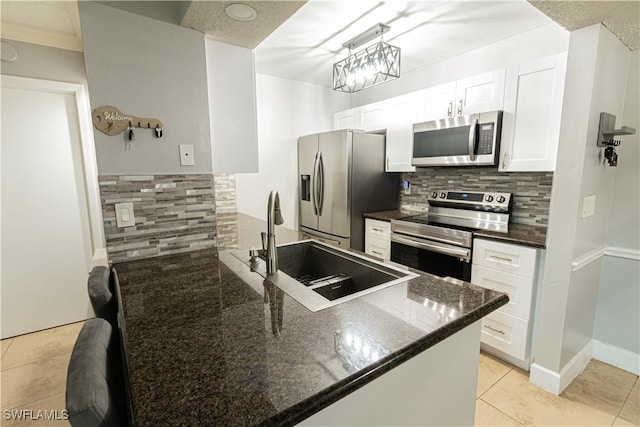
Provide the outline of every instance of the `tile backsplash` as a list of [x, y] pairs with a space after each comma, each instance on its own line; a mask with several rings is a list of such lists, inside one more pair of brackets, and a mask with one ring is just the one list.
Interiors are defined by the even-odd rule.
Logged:
[[[99, 183], [104, 227], [108, 257], [111, 262], [145, 258], [217, 246], [215, 193], [212, 174], [196, 174], [192, 175], [99, 175]], [[135, 221], [135, 226], [121, 228], [116, 225], [115, 203], [133, 202]]]
[[214, 174], [214, 181], [216, 208], [217, 230], [216, 228], [218, 249], [225, 249], [238, 248], [238, 231], [236, 185], [235, 174]]
[[553, 172], [516, 172], [504, 173], [498, 172], [496, 167], [482, 168], [429, 167], [431, 168], [419, 168], [414, 172], [403, 173], [402, 179], [411, 182], [411, 194], [400, 194], [400, 206], [402, 210], [418, 211], [423, 212], [428, 210], [427, 196], [433, 191], [450, 190], [508, 192], [513, 194], [513, 209], [511, 221], [517, 223], [543, 226], [547, 226], [553, 176]]

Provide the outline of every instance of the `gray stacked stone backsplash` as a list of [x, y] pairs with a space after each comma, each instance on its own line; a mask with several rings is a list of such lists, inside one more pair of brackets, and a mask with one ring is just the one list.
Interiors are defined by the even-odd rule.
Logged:
[[225, 249], [238, 248], [238, 237], [236, 183], [235, 174], [214, 174], [217, 226], [217, 240], [219, 249]]
[[[216, 231], [216, 206], [213, 183], [213, 177], [210, 173], [189, 175], [141, 175], [99, 176], [99, 182], [105, 235], [109, 261], [114, 262], [178, 253], [217, 246]], [[135, 221], [135, 226], [121, 228], [116, 225], [115, 203], [133, 202]]]
[[513, 194], [513, 209], [511, 222], [541, 226], [547, 226], [553, 176], [552, 172], [522, 172], [498, 173], [497, 168], [441, 167], [431, 167], [429, 168], [419, 168], [414, 172], [403, 173], [403, 179], [411, 182], [411, 194], [400, 194], [400, 207], [404, 210], [423, 212], [428, 211], [427, 196], [433, 191], [452, 190], [508, 192]]

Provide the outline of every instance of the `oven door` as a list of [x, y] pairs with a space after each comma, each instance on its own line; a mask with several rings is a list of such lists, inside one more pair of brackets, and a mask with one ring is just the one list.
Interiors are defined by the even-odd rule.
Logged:
[[391, 238], [391, 261], [395, 262], [432, 274], [443, 277], [452, 277], [469, 282], [471, 279], [471, 249], [463, 247], [446, 244], [439, 242], [426, 239], [403, 235], [396, 233], [392, 233]]

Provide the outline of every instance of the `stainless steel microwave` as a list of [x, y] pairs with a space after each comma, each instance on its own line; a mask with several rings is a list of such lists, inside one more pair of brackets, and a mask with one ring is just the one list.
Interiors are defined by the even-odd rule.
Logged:
[[413, 125], [413, 147], [412, 166], [471, 166], [498, 165], [503, 111], [492, 111], [483, 113], [466, 115], [419, 123]]

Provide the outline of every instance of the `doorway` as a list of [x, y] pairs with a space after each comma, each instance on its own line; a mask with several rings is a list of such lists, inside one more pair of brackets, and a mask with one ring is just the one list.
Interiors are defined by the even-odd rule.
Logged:
[[82, 85], [8, 76], [2, 76], [1, 110], [2, 126], [1, 134], [0, 235], [1, 337], [5, 338], [83, 320], [93, 316], [87, 293], [88, 274], [93, 265], [94, 252], [105, 247], [97, 185], [97, 174], [86, 92]]

